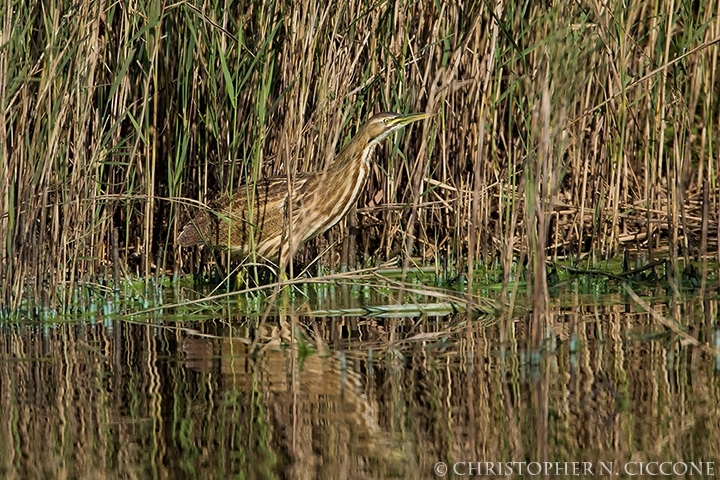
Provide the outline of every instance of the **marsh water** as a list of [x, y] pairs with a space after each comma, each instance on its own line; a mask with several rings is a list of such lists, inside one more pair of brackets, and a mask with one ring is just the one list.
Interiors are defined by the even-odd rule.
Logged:
[[664, 461], [664, 472], [679, 478], [699, 469], [710, 476], [720, 453], [720, 368], [717, 297], [691, 293], [651, 298], [639, 291], [650, 311], [620, 292], [588, 295], [569, 288], [553, 295], [543, 321], [540, 349], [532, 346], [533, 315], [527, 310], [494, 317], [468, 310], [442, 311], [434, 301], [428, 311], [390, 307], [381, 311], [369, 309], [362, 291], [350, 296], [352, 305], [338, 305], [332, 293], [290, 302], [292, 308], [269, 308], [259, 302], [256, 314], [247, 314], [247, 301], [228, 297], [179, 307], [169, 292], [163, 308], [129, 311], [104, 307], [72, 318], [43, 321], [4, 320], [0, 326], [0, 477], [8, 479], [45, 478], [452, 478], [473, 474], [489, 477], [531, 476], [558, 477], [568, 475], [638, 477], [650, 476]]

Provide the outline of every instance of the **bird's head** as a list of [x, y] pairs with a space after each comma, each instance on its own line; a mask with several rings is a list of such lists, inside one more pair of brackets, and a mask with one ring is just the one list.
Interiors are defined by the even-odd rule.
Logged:
[[374, 146], [378, 144], [393, 132], [413, 122], [425, 119], [435, 115], [431, 113], [420, 113], [404, 115], [393, 113], [379, 113], [370, 118], [363, 127], [361, 132], [359, 132], [359, 136], [362, 135], [368, 143]]

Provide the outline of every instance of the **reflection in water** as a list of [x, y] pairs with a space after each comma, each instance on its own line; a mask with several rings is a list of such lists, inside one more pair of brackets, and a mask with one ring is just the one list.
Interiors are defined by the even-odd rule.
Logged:
[[[153, 318], [152, 324], [112, 321], [35, 325], [8, 323], [0, 325], [0, 478], [225, 478], [239, 473], [251, 478], [339, 478], [432, 477], [436, 462], [587, 462], [706, 461], [720, 457], [717, 358], [678, 337], [644, 313], [620, 306], [569, 307], [556, 310], [550, 317], [542, 351], [530, 350], [528, 317], [486, 325], [463, 318], [270, 318], [260, 330], [243, 317], [178, 323], [178, 318]], [[674, 305], [672, 311], [656, 306], [656, 312], [681, 320], [682, 326], [704, 345], [715, 345], [717, 303], [707, 301]], [[259, 354], [250, 355], [250, 338], [259, 338]]]

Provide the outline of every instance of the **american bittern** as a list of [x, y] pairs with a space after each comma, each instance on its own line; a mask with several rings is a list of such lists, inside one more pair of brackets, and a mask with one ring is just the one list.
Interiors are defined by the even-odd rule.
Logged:
[[[200, 213], [184, 226], [177, 241], [180, 246], [206, 244], [229, 249], [233, 258], [244, 258], [253, 248], [260, 259], [281, 259], [281, 265], [287, 264], [288, 257], [298, 245], [328, 230], [342, 219], [357, 200], [365, 185], [369, 174], [371, 153], [380, 142], [393, 132], [412, 122], [427, 118], [433, 114], [420, 114], [402, 115], [391, 113], [382, 113], [374, 116], [362, 126], [356, 135], [341, 151], [324, 171], [297, 174], [289, 189], [286, 177], [276, 177], [259, 180], [255, 185], [245, 184], [236, 189], [231, 196], [222, 196], [214, 201], [208, 210]], [[292, 216], [288, 215], [288, 198], [292, 198]]]

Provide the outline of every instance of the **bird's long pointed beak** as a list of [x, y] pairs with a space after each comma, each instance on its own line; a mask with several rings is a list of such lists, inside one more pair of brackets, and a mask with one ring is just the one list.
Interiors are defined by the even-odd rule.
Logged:
[[410, 114], [399, 117], [393, 121], [394, 126], [398, 128], [417, 121], [425, 119], [430, 118], [436, 115], [435, 113], [413, 113], [415, 114]]

